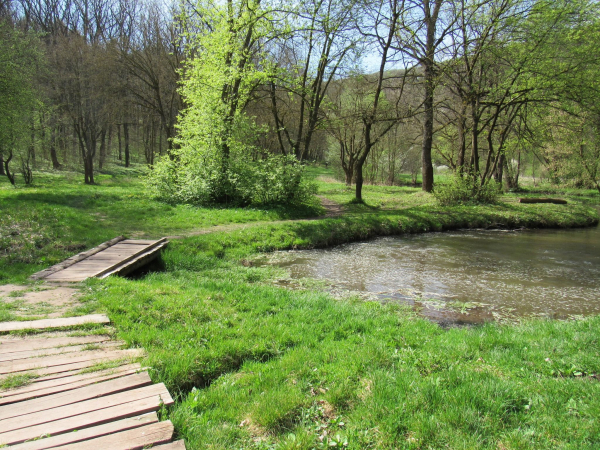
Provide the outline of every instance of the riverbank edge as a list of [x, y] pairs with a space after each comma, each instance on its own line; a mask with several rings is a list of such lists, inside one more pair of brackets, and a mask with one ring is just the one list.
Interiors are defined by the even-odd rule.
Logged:
[[172, 242], [167, 258], [167, 268], [177, 269], [179, 265], [172, 259], [173, 253], [182, 253], [183, 258], [174, 258], [182, 262], [203, 252], [206, 256], [244, 261], [258, 254], [278, 251], [323, 248], [381, 237], [431, 232], [482, 229], [486, 230], [565, 229], [597, 226], [600, 220], [599, 214], [594, 208], [578, 205], [517, 205], [506, 203], [500, 203], [495, 205], [442, 207], [435, 204], [398, 210], [378, 210], [344, 215], [340, 217], [256, 225], [251, 224], [241, 229], [210, 233], [181, 239]]

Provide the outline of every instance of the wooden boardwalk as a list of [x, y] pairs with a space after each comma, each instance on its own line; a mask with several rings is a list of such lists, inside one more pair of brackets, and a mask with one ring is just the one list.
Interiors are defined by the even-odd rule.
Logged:
[[[185, 450], [183, 441], [172, 442], [173, 426], [170, 421], [159, 422], [155, 411], [174, 402], [164, 384], [152, 384], [149, 376], [136, 361], [144, 352], [140, 349], [121, 349], [123, 343], [114, 341], [103, 335], [69, 336], [64, 333], [55, 333], [49, 336], [40, 337], [35, 335], [26, 337], [0, 336], [0, 380], [4, 387], [12, 382], [20, 387], [0, 389], [0, 446], [22, 450], [55, 449], [130, 450], [150, 447], [165, 450]], [[29, 328], [58, 327], [63, 319], [47, 319], [42, 321], [28, 321]], [[97, 315], [82, 318], [86, 322], [105, 323], [105, 316]], [[23, 322], [8, 322], [2, 324], [5, 330], [11, 329], [11, 324]]]
[[136, 240], [126, 239], [121, 236], [92, 249], [74, 256], [54, 266], [32, 275], [31, 279], [41, 279], [52, 282], [79, 282], [91, 277], [104, 278], [113, 274], [124, 275], [146, 264], [158, 256], [160, 252], [167, 244], [167, 238], [156, 240]]

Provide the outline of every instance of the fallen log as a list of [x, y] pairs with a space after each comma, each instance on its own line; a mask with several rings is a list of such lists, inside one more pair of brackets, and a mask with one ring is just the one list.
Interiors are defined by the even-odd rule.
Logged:
[[562, 204], [567, 204], [567, 201], [563, 199], [543, 198], [520, 198], [519, 201], [521, 203], [543, 203]]

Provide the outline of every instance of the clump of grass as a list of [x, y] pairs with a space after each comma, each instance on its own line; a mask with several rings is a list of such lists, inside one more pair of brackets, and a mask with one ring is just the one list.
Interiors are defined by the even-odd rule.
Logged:
[[17, 374], [9, 375], [5, 377], [0, 380], [0, 389], [5, 390], [14, 389], [25, 386], [31, 383], [35, 379], [39, 377], [38, 374], [26, 373], [24, 374]]
[[104, 361], [100, 362], [79, 371], [78, 374], [83, 374], [104, 371], [117, 368], [123, 365], [130, 364], [137, 360], [134, 358], [121, 358], [116, 360]]
[[[106, 331], [104, 325], [92, 323], [85, 323], [66, 327], [52, 327], [41, 329], [28, 328], [24, 329], [11, 331], [5, 334], [16, 336], [26, 336], [51, 332], [71, 332], [68, 336], [82, 336], [104, 334], [111, 334], [110, 330]], [[33, 318], [29, 318], [26, 320], [33, 320]]]
[[115, 332], [114, 328], [94, 323], [95, 327], [91, 327], [87, 329], [83, 329], [71, 331], [66, 334], [70, 337], [80, 337], [96, 335], [114, 336]]
[[89, 343], [91, 344], [86, 344], [82, 349], [82, 351], [88, 351], [97, 350], [101, 349], [101, 346], [97, 344], [95, 344]]

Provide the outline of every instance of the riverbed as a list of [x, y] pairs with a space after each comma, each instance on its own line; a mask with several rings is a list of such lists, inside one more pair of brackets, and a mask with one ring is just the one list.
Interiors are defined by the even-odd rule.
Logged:
[[495, 320], [510, 320], [525, 317], [543, 317], [565, 319], [596, 314], [600, 314], [600, 227], [580, 229], [562, 230], [502, 231], [462, 231], [389, 237], [338, 246], [331, 249], [278, 252], [269, 258], [269, 263], [288, 269], [292, 279], [307, 278], [325, 280], [331, 290], [346, 290], [365, 294], [382, 302], [398, 302], [410, 305], [423, 316], [445, 325], [475, 324]]

